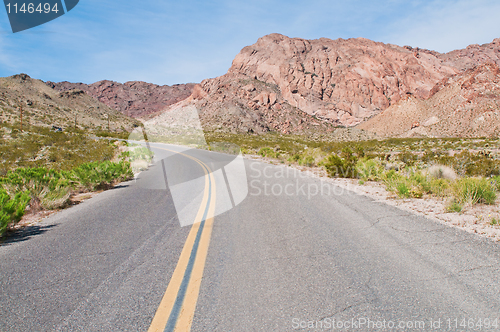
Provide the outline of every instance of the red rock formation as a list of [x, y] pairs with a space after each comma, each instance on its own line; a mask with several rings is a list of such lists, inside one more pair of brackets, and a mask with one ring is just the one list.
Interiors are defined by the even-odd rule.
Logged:
[[[334, 125], [353, 126], [378, 114], [390, 106], [410, 96], [419, 99], [427, 99], [440, 90], [435, 85], [448, 77], [458, 74], [467, 68], [493, 60], [500, 61], [500, 47], [498, 38], [489, 44], [470, 46], [466, 50], [454, 51], [447, 54], [407, 46], [403, 47], [371, 41], [363, 38], [330, 40], [325, 38], [314, 40], [291, 38], [278, 34], [271, 34], [261, 38], [253, 45], [245, 47], [235, 58], [227, 74], [217, 78], [204, 80], [197, 89], [204, 91], [204, 96], [198, 91], [195, 103], [209, 126], [216, 124], [215, 119], [219, 116], [227, 118], [227, 123], [237, 123], [246, 118], [244, 128], [259, 127], [257, 131], [274, 130], [260, 114], [272, 110], [276, 113], [277, 105], [283, 106], [282, 114], [290, 114], [291, 109], [303, 111], [303, 118], [307, 115]], [[230, 116], [238, 116], [238, 119], [230, 120]]]
[[[483, 45], [472, 45], [464, 49], [443, 54], [423, 49], [381, 43], [362, 38], [332, 40], [324, 38], [309, 40], [287, 37], [277, 33], [261, 37], [255, 44], [243, 48], [233, 61], [232, 65], [226, 74], [216, 78], [204, 80], [198, 85], [162, 87], [142, 82], [128, 82], [123, 84], [107, 81], [98, 82], [89, 86], [71, 85], [71, 88], [79, 88], [107, 104], [133, 116], [142, 116], [170, 110], [165, 105], [184, 99], [192, 89], [192, 96], [182, 101], [183, 105], [196, 107], [203, 123], [208, 129], [232, 131], [257, 132], [274, 131], [288, 133], [304, 133], [312, 130], [330, 132], [334, 126], [354, 126], [376, 116], [388, 107], [406, 103], [412, 107], [440, 92], [454, 76], [485, 63], [500, 63], [500, 38]], [[473, 103], [476, 98], [473, 84], [464, 82], [462, 95]], [[65, 90], [68, 82], [52, 84], [58, 89]], [[162, 91], [177, 89], [179, 94], [170, 95]], [[423, 130], [425, 121], [416, 120], [422, 125], [413, 130]], [[408, 122], [406, 129], [410, 128], [413, 122]]]
[[166, 107], [185, 99], [191, 95], [195, 84], [181, 84], [170, 86], [166, 85], [162, 86], [138, 81], [127, 82], [123, 84], [111, 81], [103, 80], [89, 85], [82, 83], [58, 82], [60, 83], [46, 82], [47, 85], [59, 91], [65, 91], [76, 88], [84, 91], [101, 102], [131, 117], [140, 118], [159, 111]]
[[[357, 127], [383, 136], [404, 136], [457, 137], [491, 137], [500, 135], [500, 67], [494, 63], [486, 63], [470, 69], [462, 73], [444, 79], [436, 85], [430, 98], [426, 100], [410, 97], [397, 103], [373, 118]], [[418, 127], [408, 129], [411, 123], [420, 123]]]
[[445, 64], [452, 66], [462, 71], [473, 68], [485, 63], [495, 63], [500, 66], [500, 38], [496, 38], [490, 43], [479, 45], [476, 44], [470, 45], [464, 49], [454, 51], [438, 56], [443, 60]]

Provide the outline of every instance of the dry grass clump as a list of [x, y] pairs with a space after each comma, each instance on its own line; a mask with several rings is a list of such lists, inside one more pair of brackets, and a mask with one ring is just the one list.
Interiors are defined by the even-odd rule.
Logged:
[[440, 165], [433, 165], [426, 170], [426, 174], [434, 178], [439, 179], [455, 180], [457, 177], [457, 175], [453, 168], [452, 168], [448, 166]]

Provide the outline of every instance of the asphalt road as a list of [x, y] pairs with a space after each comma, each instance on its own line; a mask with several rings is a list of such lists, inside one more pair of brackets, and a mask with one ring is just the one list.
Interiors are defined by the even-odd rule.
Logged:
[[[237, 188], [233, 187], [230, 172], [224, 178], [206, 175], [202, 163], [211, 171], [223, 170], [235, 157], [205, 151], [189, 150], [180, 155], [168, 150], [180, 151], [178, 147], [153, 144], [157, 162], [139, 177], [47, 219], [6, 240], [0, 247], [0, 331], [147, 331], [160, 307], [180, 259], [181, 253], [190, 241], [191, 225], [180, 226], [205, 205], [216, 204], [213, 224], [204, 224], [211, 232], [206, 259], [199, 259], [204, 247], [200, 243], [193, 269], [200, 265], [203, 277], [198, 292], [187, 292], [183, 304], [191, 302], [195, 307], [191, 331], [281, 331], [304, 330], [403, 331], [455, 330], [500, 331], [500, 245], [333, 186], [286, 168], [245, 160], [247, 197], [239, 203]], [[203, 185], [209, 183], [211, 192]]]

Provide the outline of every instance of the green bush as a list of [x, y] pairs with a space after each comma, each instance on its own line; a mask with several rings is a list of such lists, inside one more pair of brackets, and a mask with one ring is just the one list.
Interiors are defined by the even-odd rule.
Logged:
[[303, 159], [299, 160], [299, 164], [303, 166], [311, 167], [315, 166], [315, 158], [311, 156], [305, 156]]
[[0, 188], [0, 236], [4, 233], [10, 223], [16, 223], [20, 221], [25, 212], [25, 209], [30, 199], [29, 193], [25, 191], [19, 192], [12, 197], [2, 188]]
[[118, 182], [132, 178], [133, 174], [129, 162], [120, 162], [116, 163], [114, 162], [106, 161], [99, 163], [100, 162], [86, 163], [81, 165], [72, 171], [71, 178], [79, 185], [80, 189], [90, 190], [101, 189], [111, 186], [114, 182]]
[[289, 158], [288, 161], [293, 162], [299, 162], [301, 158], [301, 155], [299, 154], [295, 154]]
[[4, 232], [6, 228], [10, 223], [19, 221], [24, 214], [26, 206], [31, 199], [38, 201], [44, 209], [53, 209], [62, 207], [67, 203], [72, 192], [100, 189], [104, 189], [111, 186], [117, 182], [129, 179], [133, 177], [129, 162], [120, 162], [116, 163], [108, 161], [83, 164], [71, 171], [58, 171], [42, 167], [38, 168], [19, 168], [9, 171], [4, 177], [0, 178], [0, 234]]
[[260, 149], [258, 153], [260, 155], [263, 157], [276, 158], [278, 158], [280, 154], [279, 152], [276, 152], [272, 149], [268, 147], [264, 147]]
[[448, 205], [447, 210], [450, 212], [455, 212], [459, 213], [461, 212], [463, 208], [462, 205], [454, 200]]
[[491, 184], [495, 186], [497, 191], [500, 191], [500, 176], [495, 176], [491, 178]]
[[451, 181], [444, 179], [433, 179], [431, 178], [429, 185], [430, 188], [429, 193], [435, 194], [435, 195], [443, 197], [449, 195]]
[[401, 182], [397, 182], [396, 185], [397, 192], [400, 197], [404, 197], [406, 198], [410, 197], [410, 189], [407, 184], [406, 181], [399, 181]]
[[479, 203], [490, 204], [490, 205], [494, 204], [497, 196], [496, 192], [496, 188], [488, 179], [482, 178], [464, 178], [456, 181], [454, 185], [454, 196], [455, 200], [459, 203], [466, 203], [475, 204]]
[[387, 190], [396, 193], [399, 197], [408, 198], [412, 197], [415, 198], [422, 198], [424, 193], [430, 193], [428, 182], [426, 177], [419, 172], [410, 172], [406, 174], [392, 170], [391, 170], [386, 172], [382, 175], [382, 179], [386, 186]]
[[[0, 153], [2, 161], [0, 164], [0, 176], [6, 175], [8, 171], [19, 167], [26, 168], [33, 168], [44, 167], [48, 169], [66, 170], [70, 170], [85, 162], [109, 160], [113, 158], [115, 151], [115, 146], [107, 140], [95, 140], [89, 137], [83, 132], [77, 130], [69, 129], [63, 132], [52, 132], [50, 128], [31, 126], [29, 130], [21, 133], [16, 129], [12, 129], [9, 139], [0, 140]], [[12, 132], [17, 133], [13, 135]]]
[[358, 160], [351, 149], [347, 147], [343, 149], [340, 158], [337, 154], [332, 154], [323, 160], [321, 164], [325, 169], [330, 177], [352, 178], [356, 178], [358, 176], [358, 172], [356, 166]]
[[384, 168], [381, 163], [380, 159], [368, 159], [364, 158], [358, 161], [356, 165], [356, 169], [359, 177], [365, 181], [375, 181], [380, 180], [383, 173], [384, 172]]

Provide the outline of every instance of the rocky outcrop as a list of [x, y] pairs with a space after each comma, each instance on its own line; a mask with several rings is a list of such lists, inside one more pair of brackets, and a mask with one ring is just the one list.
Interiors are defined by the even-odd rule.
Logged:
[[261, 38], [253, 45], [243, 48], [233, 61], [231, 68], [223, 76], [202, 81], [190, 99], [192, 104], [197, 106], [208, 127], [241, 131], [260, 131], [300, 132], [303, 128], [302, 123], [311, 121], [338, 126], [353, 126], [370, 119], [389, 107], [409, 98], [425, 100], [440, 90], [436, 84], [469, 68], [488, 62], [499, 62], [500, 47], [498, 38], [489, 44], [471, 46], [464, 50], [455, 51], [445, 54], [418, 48], [404, 47], [376, 42], [364, 38], [331, 40], [324, 38], [313, 40], [291, 38], [278, 34], [271, 34]]
[[[500, 67], [495, 63], [486, 63], [470, 69], [462, 73], [444, 79], [438, 83], [432, 91], [432, 96], [427, 100], [415, 98], [411, 96], [393, 105], [375, 117], [359, 125], [358, 128], [372, 132], [384, 137], [486, 137], [499, 136], [500, 132]], [[413, 123], [419, 123], [419, 126], [414, 126]]]
[[57, 91], [65, 91], [73, 89], [78, 89], [84, 91], [101, 102], [115, 109], [128, 116], [136, 118], [142, 118], [157, 112], [190, 96], [195, 85], [191, 83], [187, 84], [179, 84], [170, 86], [166, 85], [161, 86], [159, 85], [138, 81], [134, 81], [123, 83], [119, 83], [107, 80], [103, 80], [89, 85], [82, 83], [59, 82], [59, 83], [49, 82], [45, 83]]
[[498, 38], [489, 43], [481, 45], [476, 44], [470, 45], [464, 49], [454, 51], [444, 54], [438, 56], [442, 59], [444, 64], [452, 66], [461, 71], [464, 71], [485, 63], [495, 63], [500, 66], [500, 38]]
[[323, 38], [316, 40], [308, 40], [292, 38], [277, 34], [272, 34], [259, 39], [256, 44], [244, 48], [235, 58], [231, 67], [225, 76], [236, 77], [241, 75], [275, 85], [279, 90], [283, 99], [291, 105], [317, 117], [339, 125], [352, 126], [378, 113], [408, 94], [426, 98], [435, 84], [444, 77], [458, 72], [453, 66], [445, 65], [436, 52], [384, 44], [361, 38], [345, 40], [341, 39], [333, 40]]
[[[444, 97], [454, 84], [451, 80], [460, 80], [463, 75], [470, 75], [471, 71], [486, 64], [500, 65], [500, 38], [483, 45], [470, 45], [466, 49], [454, 51], [444, 54], [424, 49], [380, 43], [362, 38], [333, 40], [324, 38], [313, 40], [290, 38], [276, 33], [261, 37], [255, 44], [245, 47], [235, 58], [227, 73], [217, 78], [207, 79], [196, 85], [159, 86], [142, 82], [129, 82], [122, 84], [109, 81], [102, 81], [90, 85], [46, 82], [60, 92], [74, 87], [83, 90], [110, 106], [132, 116], [150, 119], [174, 109], [178, 112], [183, 107], [197, 110], [205, 129], [219, 131], [262, 133], [270, 131], [289, 134], [332, 133], [340, 127], [353, 127], [396, 108], [408, 108], [402, 113], [420, 112], [422, 107], [434, 104], [425, 101], [438, 95]], [[444, 123], [440, 117], [403, 115], [413, 120], [404, 121], [404, 129], [422, 133], [430, 126], [439, 127], [439, 123]], [[464, 83], [460, 90], [460, 95], [483, 105], [485, 100], [474, 95], [475, 88]], [[451, 104], [462, 108], [457, 101]], [[437, 107], [432, 106], [433, 112], [438, 112]], [[491, 85], [485, 85], [484, 89], [491, 89]], [[447, 105], [442, 112], [448, 112]]]

